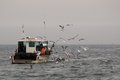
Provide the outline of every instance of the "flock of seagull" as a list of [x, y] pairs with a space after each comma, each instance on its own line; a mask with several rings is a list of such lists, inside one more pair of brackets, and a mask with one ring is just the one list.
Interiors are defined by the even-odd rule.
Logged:
[[[86, 40], [83, 38], [79, 38], [79, 34], [76, 34], [76, 35], [67, 39], [63, 38], [64, 37], [60, 37], [55, 41], [51, 41], [53, 40], [48, 41], [51, 43], [50, 51], [51, 50], [54, 56], [56, 56], [56, 53], [60, 53], [59, 52], [55, 47], [56, 44], [57, 46], [57, 43], [61, 41], [65, 43], [66, 42], [77, 40], [80, 42], [83, 40]], [[70, 58], [70, 56], [74, 56], [75, 57], [77, 55], [78, 56], [81, 52], [81, 48], [82, 50], [83, 51], [87, 51], [88, 49], [89, 48], [81, 47], [79, 44], [79, 49], [75, 50], [74, 50], [75, 49], [71, 50], [68, 45], [61, 45], [62, 53], [63, 53], [68, 57], [66, 58]], [[68, 24], [64, 25], [59, 25], [60, 31], [62, 31], [62, 32], [66, 29], [64, 28], [69, 26], [70, 27], [74, 25], [72, 24]], [[59, 56], [55, 59], [60, 61], [61, 60], [66, 60], [60, 57], [62, 56]], [[36, 36], [39, 38], [47, 38], [45, 36], [41, 37], [42, 36]], [[77, 51], [77, 54], [74, 54], [76, 53], [73, 51]], [[66, 50], [70, 49], [69, 50], [69, 51]], [[54, 51], [54, 52], [53, 53], [53, 51]]]
[[[74, 53], [75, 50], [72, 50], [68, 47], [70, 46], [65, 45], [61, 45], [62, 51], [61, 53], [63, 53], [68, 57], [66, 58], [70, 58], [70, 56], [74, 56], [75, 58], [76, 54], [78, 56], [81, 52], [80, 48], [81, 49], [84, 51], [87, 51], [88, 49], [89, 48], [79, 46], [79, 49], [77, 49], [77, 54]], [[60, 52], [56, 50], [55, 45], [57, 45], [57, 42], [62, 41], [63, 42], [67, 42], [72, 41], [76, 39], [80, 42], [80, 41], [85, 40], [84, 38], [80, 38], [78, 39], [78, 36], [79, 38], [79, 34], [76, 34], [76, 35], [68, 39], [65, 39], [61, 37], [57, 40], [55, 41], [48, 41], [52, 43], [51, 50], [52, 50], [56, 51], [52, 53], [54, 54], [52, 55], [56, 56], [55, 53], [59, 53]], [[65, 25], [59, 25], [59, 26], [61, 30], [59, 31], [64, 31], [65, 30], [65, 26], [73, 26], [72, 24], [67, 24], [64, 26]], [[60, 57], [62, 56], [58, 56], [57, 59], [54, 60], [60, 60], [58, 61], [64, 60], [66, 60]], [[68, 48], [70, 51], [67, 51]]]

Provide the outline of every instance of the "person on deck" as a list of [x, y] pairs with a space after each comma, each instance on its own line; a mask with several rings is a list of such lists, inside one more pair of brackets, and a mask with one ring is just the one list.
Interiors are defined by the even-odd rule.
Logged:
[[41, 50], [41, 55], [44, 56], [45, 54], [45, 50], [44, 46]]

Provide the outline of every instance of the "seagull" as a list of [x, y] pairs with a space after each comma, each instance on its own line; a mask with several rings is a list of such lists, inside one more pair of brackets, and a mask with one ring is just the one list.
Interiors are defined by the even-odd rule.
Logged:
[[82, 50], [86, 51], [90, 48], [86, 47], [80, 46], [78, 47], [82, 49]]
[[78, 35], [77, 33], [77, 35], [67, 40], [73, 40], [80, 35]]
[[71, 54], [68, 52], [64, 51], [65, 55], [66, 53], [67, 58], [70, 58]]
[[63, 42], [66, 42], [64, 38], [60, 37], [57, 41], [50, 41], [48, 42], [52, 42], [51, 51], [54, 46], [55, 44], [56, 43], [61, 40], [63, 40]]
[[90, 48], [87, 47], [83, 47], [83, 50], [86, 51]]
[[70, 24], [66, 24], [66, 26], [70, 26]]
[[50, 41], [48, 42], [52, 42], [52, 45], [50, 49], [51, 51], [54, 46], [55, 42], [54, 41]]
[[82, 51], [78, 49], [77, 52], [76, 57], [79, 58], [79, 56], [81, 52]]
[[78, 50], [78, 54], [79, 53], [82, 51]]
[[66, 24], [66, 26], [73, 26], [73, 24]]
[[79, 40], [79, 41], [84, 40], [86, 39], [82, 38], [80, 39]]
[[59, 26], [62, 30], [61, 31], [65, 30], [64, 29], [64, 26], [63, 25], [59, 25]]
[[59, 40], [63, 40], [63, 42], [66, 42], [64, 38], [60, 37], [56, 42], [61, 41]]
[[68, 46], [61, 46], [64, 52], [66, 50]]

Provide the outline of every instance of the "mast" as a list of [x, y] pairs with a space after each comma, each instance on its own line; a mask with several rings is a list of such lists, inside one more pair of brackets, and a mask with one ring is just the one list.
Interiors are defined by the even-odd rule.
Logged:
[[43, 21], [44, 27], [43, 25], [44, 29], [44, 34], [43, 32], [44, 36], [42, 37], [47, 38], [46, 29], [46, 23], [47, 22]]
[[20, 37], [24, 38], [25, 36], [24, 24], [22, 26], [22, 36]]

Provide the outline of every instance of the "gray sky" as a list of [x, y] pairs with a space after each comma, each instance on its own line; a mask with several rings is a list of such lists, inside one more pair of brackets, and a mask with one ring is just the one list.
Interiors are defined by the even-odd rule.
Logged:
[[[22, 31], [21, 27], [24, 23], [26, 36], [35, 36], [42, 35], [43, 37], [43, 33], [51, 40], [56, 40], [60, 37], [64, 37], [66, 39], [70, 38], [76, 35], [77, 34], [79, 34], [79, 38], [85, 38], [85, 41], [82, 41], [81, 44], [120, 44], [120, 0], [0, 0], [0, 44], [15, 44], [20, 39]], [[73, 24], [73, 26], [66, 26], [64, 31], [62, 32], [58, 26], [59, 24], [64, 25], [69, 24]], [[71, 41], [71, 43], [78, 43], [78, 40], [73, 40], [75, 41]], [[44, 21], [46, 21], [46, 27], [44, 28], [43, 20]]]

